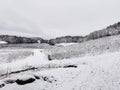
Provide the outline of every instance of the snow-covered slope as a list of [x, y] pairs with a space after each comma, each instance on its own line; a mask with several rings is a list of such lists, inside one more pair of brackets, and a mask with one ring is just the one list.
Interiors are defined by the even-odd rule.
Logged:
[[[80, 58], [72, 59], [65, 59], [61, 61], [56, 61], [58, 60], [52, 61], [47, 61], [41, 53], [41, 56], [39, 51], [42, 51], [40, 50], [34, 50], [36, 53], [34, 59], [36, 61], [37, 59], [37, 63], [32, 61], [31, 65], [39, 64], [43, 63], [41, 61], [45, 62], [44, 63], [43, 65], [44, 65], [43, 70], [40, 69], [36, 71], [20, 73], [16, 74], [13, 75], [8, 78], [4, 79], [1, 80], [1, 84], [0, 85], [4, 84], [5, 85], [1, 90], [23, 90], [119, 90], [120, 88], [120, 75], [119, 77], [120, 71], [120, 56], [119, 58], [120, 52], [109, 53], [107, 54], [89, 57]], [[60, 66], [68, 65], [70, 65], [66, 67], [52, 68], [53, 69], [48, 68], [53, 64], [55, 65], [53, 66], [62, 65]], [[25, 83], [26, 80], [30, 80], [28, 79], [32, 80], [31, 83], [27, 83], [21, 86], [19, 81], [17, 80], [21, 81], [21, 80]], [[41, 59], [35, 57], [37, 55], [41, 57]], [[15, 68], [19, 67], [18, 66], [16, 63], [14, 67]], [[26, 61], [21, 61], [22, 62], [30, 61], [28, 57], [28, 61], [26, 58]], [[13, 80], [13, 83], [9, 84], [10, 82], [10, 80]], [[19, 66], [22, 65], [23, 65], [23, 63], [19, 63]], [[48, 65], [49, 62], [49, 65], [47, 69], [46, 66], [47, 65]], [[75, 66], [76, 64], [76, 67], [72, 67], [73, 65]], [[29, 66], [29, 62], [28, 62], [28, 66]], [[45, 59], [46, 61], [44, 61]], [[11, 67], [13, 67], [12, 65]], [[7, 82], [8, 84], [6, 84]], [[9, 83], [8, 82], [9, 80]]]
[[74, 58], [78, 57], [89, 56], [93, 56], [105, 53], [114, 52], [119, 51], [120, 49], [120, 35], [118, 35], [114, 36], [106, 37], [94, 40], [86, 41], [82, 43], [72, 45], [63, 47], [58, 47], [52, 48], [47, 50], [46, 52], [49, 56], [49, 59], [52, 60], [58, 59], [71, 58], [76, 57]]

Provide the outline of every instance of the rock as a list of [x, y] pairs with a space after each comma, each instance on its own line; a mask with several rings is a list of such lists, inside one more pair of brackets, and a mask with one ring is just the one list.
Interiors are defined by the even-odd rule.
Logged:
[[5, 81], [3, 81], [7, 84], [12, 84], [16, 82], [16, 80], [14, 79], [9, 79]]
[[16, 82], [17, 84], [22, 85], [23, 85], [34, 82], [36, 80], [32, 78], [28, 78], [30, 79], [24, 80], [17, 79]]
[[36, 80], [34, 76], [28, 76], [30, 75], [22, 77], [21, 77], [16, 80], [16, 83], [19, 85], [23, 85], [31, 83], [35, 81]]
[[67, 65], [65, 66], [63, 67], [65, 68], [77, 68], [77, 65]]
[[4, 82], [0, 82], [0, 88], [2, 88], [6, 85], [5, 84]]

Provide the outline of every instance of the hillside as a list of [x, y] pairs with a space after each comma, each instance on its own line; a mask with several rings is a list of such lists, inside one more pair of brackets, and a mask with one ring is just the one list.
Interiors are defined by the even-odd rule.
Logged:
[[46, 52], [49, 56], [50, 61], [51, 60], [58, 59], [71, 58], [75, 57], [74, 58], [78, 57], [89, 56], [93, 56], [101, 54], [108, 52], [115, 52], [120, 50], [120, 35], [115, 35], [117, 36], [111, 36], [98, 39], [86, 41], [86, 42], [81, 43], [68, 46], [65, 46], [64, 48], [64, 46], [52, 48], [47, 50]]
[[24, 37], [16, 36], [4, 35], [0, 35], [0, 41], [4, 41], [8, 43], [9, 44], [16, 44], [29, 43], [38, 43], [37, 40], [36, 40], [32, 38]]
[[101, 30], [95, 31], [87, 35], [87, 40], [92, 40], [101, 38], [110, 36], [119, 35], [120, 33], [120, 22], [116, 23], [107, 27], [107, 28]]
[[106, 28], [92, 32], [89, 34], [85, 36], [68, 36], [58, 37], [54, 39], [51, 39], [47, 42], [51, 45], [53, 45], [61, 43], [80, 43], [91, 40], [102, 38], [110, 36], [119, 35], [120, 33], [120, 22], [119, 22], [117, 23], [116, 23], [112, 25], [111, 25]]

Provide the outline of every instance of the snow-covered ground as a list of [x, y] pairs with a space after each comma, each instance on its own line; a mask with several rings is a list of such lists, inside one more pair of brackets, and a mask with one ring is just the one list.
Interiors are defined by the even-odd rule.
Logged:
[[57, 46], [68, 46], [73, 45], [78, 43], [61, 43], [59, 44], [54, 44]]
[[6, 49], [0, 49], [0, 64], [5, 63], [9, 63], [16, 60], [20, 60], [25, 58], [29, 56], [34, 54], [35, 53], [31, 50], [27, 49], [17, 49], [13, 48], [15, 49], [8, 48]]
[[[107, 53], [105, 54], [94, 56], [90, 56], [79, 58], [67, 59], [61, 60], [57, 60], [49, 61], [47, 56], [48, 55], [44, 54], [44, 50], [40, 49], [33, 49], [34, 55], [32, 56], [30, 56], [22, 60], [18, 60], [8, 63], [0, 64], [0, 69], [2, 73], [0, 85], [1, 87], [2, 85], [5, 87], [0, 88], [0, 90], [46, 90], [119, 90], [120, 88], [120, 56], [120, 52]], [[6, 72], [8, 68], [8, 78], [5, 74], [5, 77], [4, 75]], [[25, 85], [21, 85], [20, 81], [25, 83], [23, 84]], [[34, 70], [31, 70], [29, 69], [33, 69], [34, 66]], [[21, 71], [24, 69], [26, 71]], [[12, 81], [13, 83], [9, 82]], [[29, 83], [27, 81], [28, 79]], [[9, 73], [12, 72], [14, 73]]]

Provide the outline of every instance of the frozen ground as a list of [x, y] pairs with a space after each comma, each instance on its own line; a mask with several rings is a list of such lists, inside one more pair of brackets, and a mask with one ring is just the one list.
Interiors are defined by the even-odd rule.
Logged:
[[[0, 86], [3, 88], [0, 88], [0, 90], [46, 90], [119, 90], [120, 88], [120, 56], [120, 52], [107, 53], [105, 54], [94, 56], [86, 56], [88, 57], [70, 59], [58, 60], [49, 61], [46, 54], [44, 54], [44, 50], [38, 49], [33, 49], [34, 55], [32, 56], [30, 56], [22, 60], [18, 60], [8, 63], [0, 64], [1, 76], [2, 74], [1, 79]], [[6, 72], [7, 71], [8, 75], [5, 74]]]

